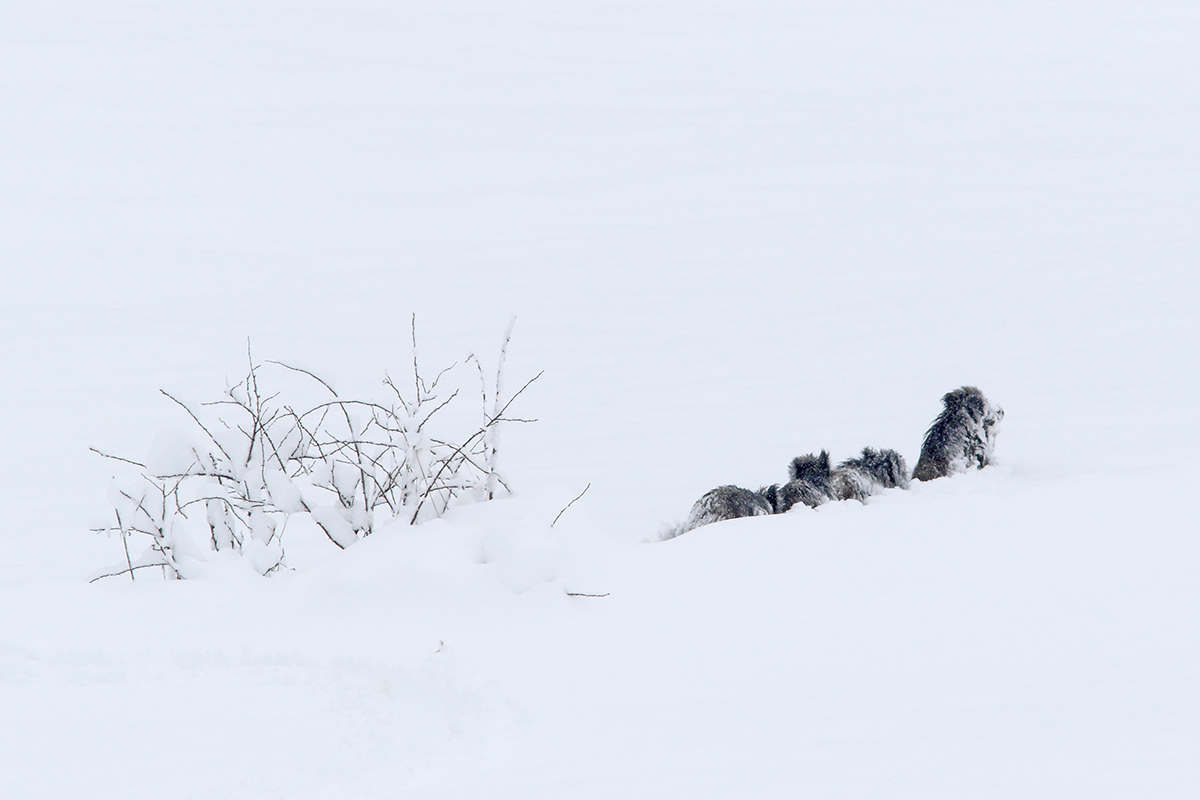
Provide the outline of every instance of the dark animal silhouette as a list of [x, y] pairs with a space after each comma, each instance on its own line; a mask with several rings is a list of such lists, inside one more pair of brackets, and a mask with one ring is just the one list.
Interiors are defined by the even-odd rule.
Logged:
[[752, 516], [767, 515], [774, 513], [774, 505], [768, 495], [769, 489], [754, 491], [731, 485], [724, 485], [709, 491], [694, 504], [685, 522], [676, 528], [667, 531], [664, 538], [671, 538], [711, 523], [729, 519]]
[[775, 513], [785, 513], [797, 504], [815, 507], [834, 498], [829, 453], [823, 449], [818, 456], [812, 454], [796, 457], [789, 466], [790, 480], [781, 486], [774, 485], [763, 491], [771, 499]]
[[932, 423], [926, 434], [919, 459], [911, 477], [917, 480], [925, 481], [972, 469], [980, 469], [991, 463], [999, 423], [1004, 417], [1003, 409], [989, 401], [977, 387], [965, 386], [948, 393], [942, 398], [944, 409]]
[[896, 487], [908, 489], [909, 477], [905, 461], [899, 453], [891, 449], [876, 450], [866, 446], [859, 457], [848, 459], [840, 463], [833, 472], [831, 484], [834, 496], [840, 500], [854, 499], [864, 503], [868, 496], [880, 493], [885, 489]]
[[[832, 470], [828, 451], [796, 457], [789, 465], [789, 481], [754, 491], [731, 485], [720, 486], [706, 493], [693, 506], [685, 522], [664, 532], [664, 538], [671, 538], [711, 523], [735, 518], [785, 513], [798, 504], [814, 508], [829, 501], [854, 499], [863, 502], [870, 496], [894, 487], [908, 488], [910, 479], [904, 458], [894, 450], [865, 447], [858, 457], [845, 460]], [[923, 481], [987, 466], [991, 461], [1003, 409], [989, 401], [977, 387], [965, 386], [943, 395], [943, 409], [927, 431], [918, 462], [910, 478]]]

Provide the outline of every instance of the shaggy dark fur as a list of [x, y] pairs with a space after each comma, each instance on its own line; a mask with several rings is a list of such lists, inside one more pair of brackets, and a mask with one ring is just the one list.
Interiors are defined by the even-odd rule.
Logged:
[[838, 465], [832, 476], [832, 486], [834, 495], [840, 500], [854, 499], [864, 503], [868, 496], [877, 494], [885, 489], [895, 487], [908, 488], [909, 478], [905, 461], [899, 453], [892, 449], [876, 450], [866, 446], [860, 457], [845, 460]]
[[789, 467], [789, 482], [781, 486], [771, 486], [765, 492], [771, 498], [775, 513], [785, 513], [799, 502], [813, 508], [834, 498], [831, 481], [832, 475], [828, 451], [822, 450], [819, 455], [810, 454], [793, 459]]
[[724, 520], [750, 516], [769, 515], [774, 513], [774, 505], [770, 497], [768, 488], [755, 491], [731, 485], [725, 485], [712, 490], [703, 495], [693, 506], [686, 521], [676, 529], [667, 532], [666, 538], [671, 538], [707, 524]]
[[912, 476], [916, 480], [926, 481], [952, 474], [985, 467], [990, 463], [998, 430], [998, 424], [1004, 415], [1004, 410], [987, 400], [980, 390], [971, 386], [965, 386], [946, 394], [943, 398], [944, 409], [934, 421], [926, 434], [919, 459]]
[[829, 452], [822, 450], [819, 455], [810, 454], [794, 458], [789, 465], [789, 480], [798, 480], [819, 481], [828, 479], [831, 472]]

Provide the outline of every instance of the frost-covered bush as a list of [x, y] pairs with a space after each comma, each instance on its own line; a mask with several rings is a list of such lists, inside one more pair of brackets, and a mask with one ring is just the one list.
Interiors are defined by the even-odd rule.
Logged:
[[[162, 391], [190, 417], [190, 433], [159, 444], [145, 463], [106, 455], [130, 468], [126, 474], [115, 477], [110, 494], [116, 524], [99, 530], [119, 533], [125, 548], [125, 565], [101, 577], [131, 574], [142, 568], [159, 567], [168, 578], [186, 578], [196, 565], [219, 556], [244, 556], [264, 576], [285, 566], [282, 533], [292, 515], [307, 515], [334, 544], [343, 549], [389, 520], [400, 518], [411, 524], [442, 515], [454, 502], [488, 500], [507, 487], [497, 470], [497, 433], [502, 422], [531, 422], [506, 416], [511, 405], [541, 373], [506, 398], [502, 382], [511, 326], [505, 336], [494, 380], [488, 381], [481, 363], [473, 354], [425, 380], [418, 363], [414, 322], [412, 378], [403, 385], [385, 376], [383, 397], [371, 400], [344, 398], [314, 373], [278, 362], [257, 363], [248, 350], [247, 374], [217, 401], [191, 406]], [[481, 407], [465, 412], [459, 395], [477, 381]], [[136, 560], [130, 553], [130, 537], [144, 537], [149, 546]]]

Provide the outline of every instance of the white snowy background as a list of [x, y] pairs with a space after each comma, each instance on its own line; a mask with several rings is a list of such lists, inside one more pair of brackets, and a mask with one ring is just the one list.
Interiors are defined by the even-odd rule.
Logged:
[[[381, 2], [45, 2], [6, 3], [0, 21], [0, 791], [12, 798], [1079, 798], [1191, 798], [1200, 794], [1200, 402], [1200, 5], [1184, 2]], [[342, 552], [313, 538], [288, 548], [295, 571], [265, 579], [235, 569], [187, 582], [88, 578], [123, 559], [119, 540], [87, 531], [107, 521], [106, 489], [115, 468], [88, 447], [138, 458], [187, 421], [157, 390], [200, 403], [244, 373], [245, 348], [318, 372], [346, 395], [377, 393], [382, 374], [406, 369], [411, 313], [429, 364], [495, 353], [510, 317], [518, 317], [508, 363], [513, 381], [547, 370], [521, 401], [536, 425], [504, 429], [500, 465], [516, 494], [415, 528], [393, 526]], [[790, 457], [827, 446], [838, 460], [866, 445], [897, 448], [912, 464], [944, 391], [975, 383], [1006, 410], [996, 467], [856, 502], [708, 526], [666, 543], [649, 543], [710, 487], [782, 481]], [[552, 518], [589, 483], [590, 490], [550, 529]]]

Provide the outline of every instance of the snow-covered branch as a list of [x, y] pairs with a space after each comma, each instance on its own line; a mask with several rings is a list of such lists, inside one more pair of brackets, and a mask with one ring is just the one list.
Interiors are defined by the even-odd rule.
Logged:
[[[511, 325], [506, 332], [493, 386], [483, 380], [484, 369], [474, 355], [441, 370], [428, 382], [420, 372], [413, 321], [412, 395], [404, 393], [389, 376], [382, 382], [392, 396], [379, 399], [344, 398], [313, 371], [277, 361], [256, 362], [248, 346], [246, 377], [226, 389], [221, 399], [192, 406], [165, 391], [161, 393], [186, 412], [194, 436], [144, 462], [93, 451], [129, 469], [115, 479], [111, 498], [118, 526], [101, 530], [120, 534], [127, 554], [123, 568], [106, 570], [100, 577], [131, 575], [148, 566], [161, 566], [168, 577], [186, 578], [193, 563], [227, 552], [249, 557], [261, 575], [286, 567], [281, 535], [291, 515], [306, 515], [338, 548], [345, 548], [392, 519], [403, 518], [411, 524], [442, 515], [457, 501], [491, 500], [505, 483], [496, 470], [496, 431], [502, 423], [533, 421], [505, 416], [512, 403], [542, 375], [538, 373], [502, 404], [500, 395]], [[455, 412], [463, 389], [453, 385], [456, 370], [474, 361], [481, 381], [482, 421], [473, 425]], [[136, 560], [129, 556], [130, 537], [148, 537], [146, 553]], [[266, 392], [259, 378], [272, 386]]]

